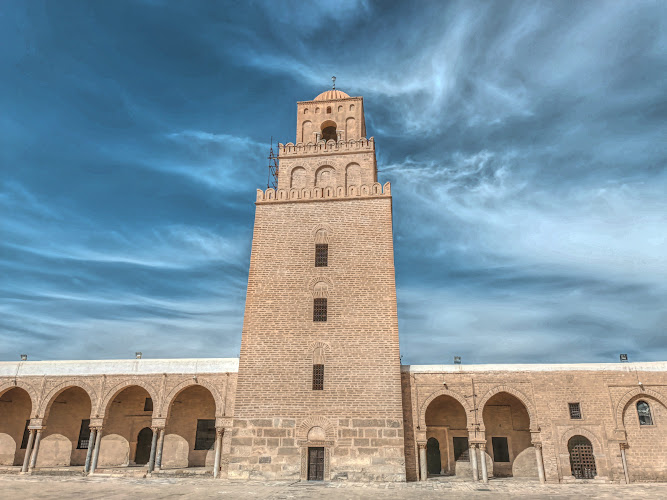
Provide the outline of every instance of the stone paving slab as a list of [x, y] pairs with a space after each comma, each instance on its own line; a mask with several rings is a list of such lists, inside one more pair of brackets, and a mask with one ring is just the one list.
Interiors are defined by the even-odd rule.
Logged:
[[576, 498], [597, 499], [658, 499], [667, 498], [667, 483], [638, 483], [629, 485], [584, 483], [572, 484], [548, 484], [543, 486], [534, 481], [503, 479], [493, 480], [487, 485], [477, 483], [453, 481], [428, 481], [424, 483], [358, 483], [336, 482], [331, 483], [239, 482], [201, 478], [108, 478], [53, 476], [6, 476], [0, 477], [0, 497], [8, 499], [40, 499], [73, 498], [83, 500], [140, 498], [145, 499], [210, 499], [214, 498], [233, 499], [290, 500], [319, 498], [351, 500], [377, 498], [396, 500], [404, 499], [477, 498], [490, 500], [507, 499], [572, 499]]

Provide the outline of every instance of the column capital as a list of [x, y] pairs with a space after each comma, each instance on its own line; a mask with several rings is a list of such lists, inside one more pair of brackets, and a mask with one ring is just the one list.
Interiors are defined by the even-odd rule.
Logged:
[[539, 441], [535, 441], [531, 443], [533, 444], [533, 446], [537, 449], [542, 449], [542, 443]]
[[626, 442], [621, 442], [619, 443], [620, 449], [626, 450], [629, 449], [629, 444]]
[[427, 444], [427, 442], [425, 441], [418, 441], [417, 444], [419, 448], [419, 449], [426, 448]]

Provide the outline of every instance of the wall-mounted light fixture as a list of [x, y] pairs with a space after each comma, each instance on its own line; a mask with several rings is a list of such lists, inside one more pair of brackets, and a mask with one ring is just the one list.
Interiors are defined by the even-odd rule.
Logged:
[[136, 359], [141, 359], [142, 357], [142, 352], [135, 352]]
[[28, 357], [27, 354], [21, 354], [20, 357], [21, 361], [27, 361]]

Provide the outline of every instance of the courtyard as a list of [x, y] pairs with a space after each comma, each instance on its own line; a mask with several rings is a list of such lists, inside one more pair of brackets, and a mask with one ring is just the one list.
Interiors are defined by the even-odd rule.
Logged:
[[335, 482], [318, 483], [306, 482], [236, 482], [203, 478], [148, 478], [45, 476], [23, 476], [3, 475], [0, 479], [0, 490], [3, 498], [42, 499], [64, 498], [91, 499], [117, 499], [134, 498], [169, 499], [178, 498], [207, 499], [211, 498], [234, 499], [273, 499], [277, 500], [317, 498], [334, 499], [358, 499], [375, 498], [390, 499], [483, 498], [489, 499], [530, 498], [568, 499], [573, 498], [605, 499], [624, 498], [667, 498], [667, 483], [601, 484], [579, 482], [571, 484], [549, 484], [542, 486], [537, 481], [509, 479], [494, 479], [487, 485], [462, 481], [440, 481], [430, 480], [424, 483], [357, 483]]

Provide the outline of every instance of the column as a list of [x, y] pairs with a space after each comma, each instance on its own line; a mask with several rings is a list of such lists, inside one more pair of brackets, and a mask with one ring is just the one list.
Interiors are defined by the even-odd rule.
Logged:
[[165, 433], [165, 429], [163, 428], [159, 430], [159, 435], [157, 448], [156, 465], [156, 470], [161, 470], [163, 448]]
[[628, 447], [627, 443], [620, 443], [620, 447], [623, 469], [626, 484], [630, 484], [629, 474], [627, 465], [626, 454], [626, 448]]
[[148, 473], [151, 473], [154, 469], [156, 453], [157, 445], [157, 439], [159, 428], [152, 428], [153, 431], [152, 438], [150, 456], [149, 460], [148, 469]]
[[35, 429], [29, 429], [29, 435], [28, 442], [26, 448], [25, 455], [21, 470], [21, 473], [27, 473], [31, 454], [35, 435]]
[[473, 481], [478, 481], [479, 475], [478, 473], [477, 450], [476, 444], [474, 444], [470, 446], [470, 455], [472, 467]]
[[84, 473], [88, 473], [90, 469], [90, 465], [95, 442], [96, 432], [96, 428], [92, 428], [90, 432], [88, 443], [88, 447], [85, 462], [84, 469]]
[[222, 449], [222, 438], [223, 428], [216, 427], [215, 453], [214, 467], [213, 472], [213, 476], [215, 480], [219, 477], [220, 465], [220, 461]]
[[41, 439], [42, 429], [36, 429], [36, 435], [34, 445], [29, 466], [30, 473], [35, 467]]
[[97, 467], [98, 460], [101, 441], [102, 433], [102, 427], [98, 427], [97, 432], [95, 438], [94, 450], [92, 458], [92, 463], [90, 469], [90, 474], [93, 475]]
[[481, 466], [482, 474], [482, 479], [484, 483], [488, 483], [488, 476], [486, 456], [486, 450], [485, 452], [486, 443], [481, 443], [479, 444], [480, 452]]
[[417, 444], [419, 448], [420, 476], [420, 481], [427, 481], [427, 465], [426, 446], [426, 442], [421, 442]]
[[535, 448], [536, 454], [536, 458], [538, 474], [539, 480], [541, 484], [545, 484], [545, 473], [543, 460], [542, 445], [541, 443], [533, 443]]
[[220, 469], [220, 478], [225, 479], [228, 477], [229, 458], [231, 451], [232, 427], [224, 427], [222, 435]]

